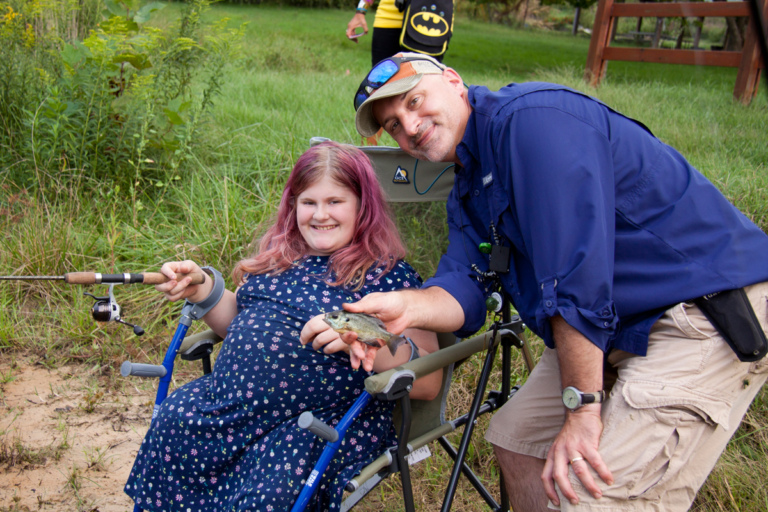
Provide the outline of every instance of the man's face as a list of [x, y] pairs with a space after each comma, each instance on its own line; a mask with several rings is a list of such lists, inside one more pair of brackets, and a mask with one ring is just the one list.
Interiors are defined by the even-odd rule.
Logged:
[[425, 75], [415, 87], [402, 95], [383, 99], [375, 102], [372, 107], [372, 113], [383, 127], [395, 140], [404, 151], [416, 158], [434, 162], [457, 161], [455, 150], [463, 136], [469, 114], [469, 107], [465, 99], [463, 83], [458, 75], [451, 70], [446, 70], [443, 75]]

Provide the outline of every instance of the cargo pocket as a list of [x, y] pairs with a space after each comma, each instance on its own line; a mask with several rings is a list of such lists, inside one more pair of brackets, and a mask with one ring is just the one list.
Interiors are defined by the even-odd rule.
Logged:
[[619, 460], [610, 462], [626, 480], [618, 484], [623, 488], [616, 497], [621, 499], [659, 501], [671, 484], [679, 488], [681, 474], [686, 471], [686, 465], [711, 435], [718, 425], [727, 426], [731, 404], [718, 397], [709, 396], [687, 388], [654, 381], [619, 382], [613, 393], [621, 393], [626, 405], [612, 412], [605, 422], [615, 432], [601, 442], [601, 453], [618, 453]]

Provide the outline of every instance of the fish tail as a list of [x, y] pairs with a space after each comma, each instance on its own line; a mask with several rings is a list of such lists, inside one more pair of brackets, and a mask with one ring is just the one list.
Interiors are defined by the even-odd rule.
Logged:
[[392, 356], [394, 357], [397, 350], [401, 345], [407, 342], [406, 338], [397, 334], [396, 336], [391, 337], [387, 344], [388, 347]]

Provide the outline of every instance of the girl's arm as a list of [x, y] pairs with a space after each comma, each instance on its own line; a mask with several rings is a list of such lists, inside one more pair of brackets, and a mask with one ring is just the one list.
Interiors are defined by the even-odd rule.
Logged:
[[[410, 343], [404, 343], [398, 349], [394, 357], [389, 350], [377, 350], [373, 366], [373, 370], [378, 373], [382, 372], [403, 364], [411, 360], [411, 347]], [[430, 400], [436, 397], [442, 384], [443, 371], [442, 369], [416, 380], [410, 393], [411, 399]], [[418, 329], [408, 329], [402, 335], [409, 338], [414, 342], [420, 356], [425, 356], [439, 350], [438, 340], [435, 333]]]

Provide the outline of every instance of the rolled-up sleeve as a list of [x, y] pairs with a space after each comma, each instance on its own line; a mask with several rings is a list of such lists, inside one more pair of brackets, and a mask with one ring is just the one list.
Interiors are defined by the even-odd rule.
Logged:
[[525, 291], [535, 308], [536, 329], [550, 347], [554, 346], [549, 319], [558, 315], [600, 348], [605, 351], [619, 324], [612, 295], [615, 237], [614, 178], [610, 141], [593, 119], [585, 118], [551, 107], [519, 109], [496, 128], [494, 142], [500, 161], [509, 162], [509, 167], [500, 176], [511, 195], [526, 253], [533, 268], [538, 289]]

